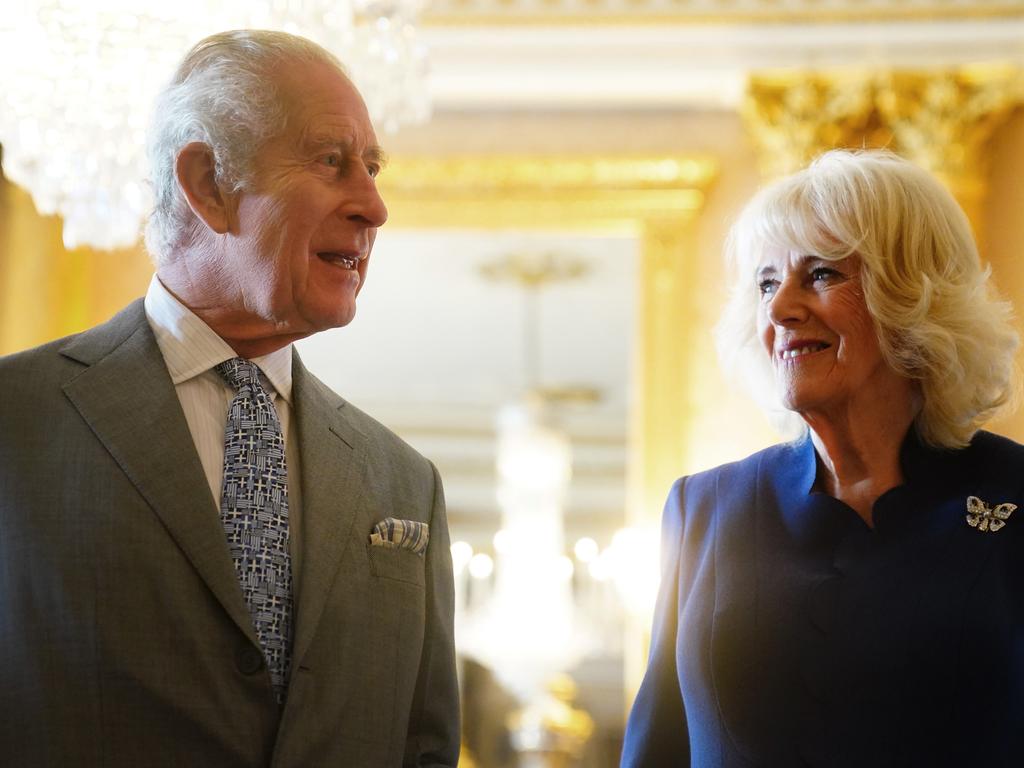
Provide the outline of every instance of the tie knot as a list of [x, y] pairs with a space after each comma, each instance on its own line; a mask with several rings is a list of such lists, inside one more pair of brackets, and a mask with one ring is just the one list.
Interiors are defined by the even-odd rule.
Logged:
[[263, 390], [259, 378], [260, 370], [258, 366], [252, 362], [243, 358], [235, 357], [218, 364], [215, 368], [216, 372], [236, 391], [248, 386], [255, 391]]

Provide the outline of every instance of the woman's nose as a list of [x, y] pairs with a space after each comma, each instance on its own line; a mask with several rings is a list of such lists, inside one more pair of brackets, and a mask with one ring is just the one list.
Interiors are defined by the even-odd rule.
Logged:
[[768, 305], [768, 316], [772, 323], [779, 325], [786, 325], [801, 322], [807, 318], [808, 310], [798, 281], [788, 277], [780, 281]]

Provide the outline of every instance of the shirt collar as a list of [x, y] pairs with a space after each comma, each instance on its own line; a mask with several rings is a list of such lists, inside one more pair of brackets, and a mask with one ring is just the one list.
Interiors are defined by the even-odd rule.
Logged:
[[[237, 356], [228, 343], [219, 336], [203, 321], [168, 291], [154, 273], [144, 303], [147, 319], [153, 331], [174, 386], [203, 374], [223, 361]], [[291, 404], [292, 374], [292, 349], [290, 344], [280, 349], [252, 360], [261, 370], [279, 395]]]

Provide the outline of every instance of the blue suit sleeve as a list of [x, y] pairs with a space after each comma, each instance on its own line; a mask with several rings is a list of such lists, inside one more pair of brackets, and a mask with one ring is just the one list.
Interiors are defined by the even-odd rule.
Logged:
[[665, 506], [662, 521], [661, 544], [661, 580], [654, 618], [648, 666], [628, 720], [621, 762], [621, 768], [684, 768], [690, 764], [690, 751], [685, 709], [680, 688], [676, 659], [678, 620], [680, 612], [680, 562], [683, 549], [683, 495], [685, 479], [675, 482]]

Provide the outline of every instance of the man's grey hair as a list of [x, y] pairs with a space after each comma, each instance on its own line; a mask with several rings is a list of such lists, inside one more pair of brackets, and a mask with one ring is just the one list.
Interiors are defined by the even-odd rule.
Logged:
[[201, 142], [209, 146], [215, 162], [215, 180], [223, 191], [238, 192], [252, 187], [258, 152], [267, 141], [282, 134], [287, 126], [288, 112], [275, 75], [283, 66], [296, 63], [321, 63], [335, 68], [344, 75], [344, 67], [331, 53], [305, 38], [277, 31], [239, 30], [215, 34], [200, 41], [185, 57], [157, 99], [147, 145], [154, 205], [146, 227], [145, 246], [158, 266], [198, 234], [199, 222], [189, 206], [177, 182], [175, 167], [178, 152], [190, 142]]

